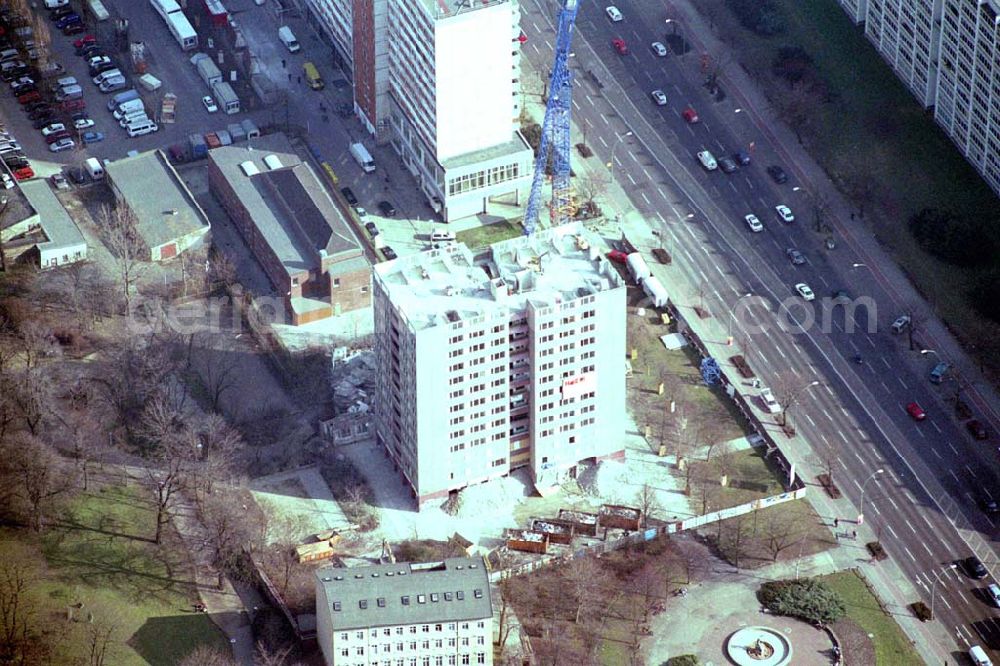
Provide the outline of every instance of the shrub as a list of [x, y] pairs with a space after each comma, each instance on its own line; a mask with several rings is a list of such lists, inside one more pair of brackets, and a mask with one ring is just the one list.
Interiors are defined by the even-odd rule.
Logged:
[[920, 601], [910, 604], [910, 608], [914, 614], [920, 621], [925, 622], [934, 619], [931, 612], [927, 605]]
[[779, 50], [772, 64], [772, 73], [776, 76], [785, 80], [790, 84], [797, 84], [811, 74], [813, 59], [801, 46], [782, 46]]
[[931, 208], [924, 208], [911, 217], [908, 223], [911, 234], [923, 250], [943, 261], [952, 265], [970, 267], [980, 265], [990, 260], [994, 255], [995, 244], [987, 232], [986, 221], [980, 218], [972, 220], [960, 216], [950, 211]]
[[834, 622], [846, 614], [846, 607], [842, 597], [825, 584], [814, 579], [765, 582], [758, 592], [758, 598], [763, 605], [774, 613], [795, 617], [814, 623], [827, 624]]
[[980, 315], [992, 321], [1000, 323], [1000, 269], [994, 269], [985, 273], [977, 279], [973, 287], [969, 290], [968, 295], [970, 302]]
[[726, 4], [744, 28], [762, 36], [771, 36], [779, 34], [785, 31], [785, 20], [778, 7], [769, 0], [727, 0]]
[[669, 658], [664, 664], [663, 666], [699, 666], [701, 663], [696, 655], [688, 654]]

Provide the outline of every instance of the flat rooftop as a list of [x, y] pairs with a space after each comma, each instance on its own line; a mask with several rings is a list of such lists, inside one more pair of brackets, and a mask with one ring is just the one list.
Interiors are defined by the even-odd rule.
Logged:
[[623, 286], [624, 282], [603, 254], [599, 239], [580, 224], [569, 224], [539, 231], [532, 236], [512, 239], [491, 246], [489, 261], [483, 264], [474, 263], [472, 252], [463, 244], [454, 244], [440, 250], [431, 250], [375, 265], [374, 271], [396, 307], [416, 330], [482, 316], [501, 311], [525, 309], [529, 301], [544, 306]]
[[360, 242], [312, 169], [297, 156], [291, 144], [283, 134], [275, 134], [253, 140], [250, 146], [226, 146], [209, 151], [209, 158], [218, 168], [245, 208], [251, 213], [254, 224], [289, 276], [306, 271], [319, 270], [323, 254], [332, 258], [340, 257], [348, 263], [336, 270], [353, 270], [367, 266]]
[[84, 237], [62, 204], [57, 198], [46, 180], [42, 179], [36, 179], [22, 183], [21, 189], [33, 208], [38, 211], [40, 224], [48, 241], [38, 245], [44, 245], [51, 249], [76, 247], [87, 244]]
[[442, 19], [451, 17], [486, 7], [501, 4], [508, 3], [512, 0], [473, 0], [464, 2], [453, 0], [420, 0], [427, 9], [431, 16], [437, 19]]
[[318, 583], [324, 587], [330, 605], [328, 609], [334, 630], [369, 627], [480, 620], [492, 617], [488, 572], [483, 557], [471, 558], [449, 558], [439, 562], [419, 563], [391, 563], [362, 567], [336, 568], [330, 567], [318, 569], [315, 573]]
[[[446, 169], [458, 169], [472, 165], [494, 161], [506, 156], [513, 156], [533, 149], [519, 132], [513, 131], [510, 140], [504, 143], [447, 159], [442, 162], [442, 166]], [[530, 158], [533, 162], [534, 157]]]
[[[0, 217], [0, 232], [16, 225], [33, 215], [37, 212], [28, 201], [23, 191], [23, 185], [32, 181], [24, 181], [24, 183], [16, 183], [14, 187], [7, 189], [0, 188], [0, 209], [3, 213]], [[4, 164], [0, 163], [0, 168], [14, 180], [12, 171]]]
[[133, 156], [105, 162], [105, 170], [113, 186], [136, 215], [138, 233], [150, 248], [155, 248], [200, 229], [210, 226], [206, 215], [161, 150], [154, 150]]

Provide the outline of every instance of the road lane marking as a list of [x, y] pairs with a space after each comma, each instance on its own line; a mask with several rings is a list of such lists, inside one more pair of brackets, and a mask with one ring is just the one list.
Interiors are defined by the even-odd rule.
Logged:
[[956, 457], [960, 457], [960, 453], [950, 441], [947, 441], [948, 445], [951, 449], [955, 455]]
[[837, 433], [843, 441], [847, 444], [849, 444], [849, 442], [847, 438], [843, 432], [839, 429], [838, 428]]
[[921, 437], [926, 439], [927, 436], [926, 435], [921, 428], [916, 428], [916, 431]]
[[597, 137], [604, 147], [607, 149], [608, 145], [605, 141], [602, 135], [598, 134]]
[[917, 534], [917, 530], [915, 528], [909, 520], [910, 519], [904, 519], [905, 524], [909, 527], [914, 534]]
[[908, 386], [902, 378], [897, 376], [897, 378], [900, 383], [905, 390], [909, 390]]
[[814, 429], [817, 427], [815, 422], [808, 413], [809, 412], [804, 412], [804, 415], [806, 419]]
[[647, 196], [646, 196], [645, 192], [640, 192], [640, 194], [643, 199], [647, 205], [650, 205], [651, 203]]
[[882, 357], [881, 358], [882, 362], [884, 363], [887, 369], [891, 369], [891, 366], [884, 356]]
[[904, 552], [908, 555], [913, 562], [914, 562], [918, 561], [916, 559], [910, 551], [908, 547], [904, 546], [903, 547]]
[[891, 525], [892, 524], [886, 523], [885, 528], [886, 529], [892, 534], [893, 538], [898, 539], [898, 535], [895, 532]]
[[662, 189], [659, 186], [656, 188], [661, 198], [665, 199], [667, 198], [665, 194]]
[[931, 425], [936, 429], [939, 434], [943, 434], [943, 433], [942, 429], [938, 426], [936, 422], [932, 421], [931, 420]]
[[974, 478], [977, 476], [974, 470], [969, 465], [965, 465], [965, 468], [972, 477]]
[[921, 541], [921, 544], [927, 553], [933, 558], [934, 554], [929, 548], [926, 544], [925, 542]]
[[887, 495], [885, 497], [890, 503], [893, 507], [894, 510], [898, 512], [899, 508], [891, 496]]
[[938, 452], [936, 448], [937, 447], [931, 447], [930, 450], [934, 456], [938, 458], [939, 460], [943, 460], [943, 458]]

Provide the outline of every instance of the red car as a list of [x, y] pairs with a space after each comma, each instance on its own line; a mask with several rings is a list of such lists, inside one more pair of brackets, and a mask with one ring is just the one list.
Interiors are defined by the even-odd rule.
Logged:
[[611, 42], [613, 47], [619, 55], [628, 55], [629, 51], [626, 43], [623, 39], [619, 38], [614, 38]]
[[906, 411], [914, 420], [919, 421], [926, 419], [926, 413], [919, 404], [915, 402], [910, 402], [906, 407]]
[[76, 49], [81, 49], [86, 45], [96, 43], [96, 37], [89, 34], [85, 36], [75, 40], [73, 44]]
[[607, 253], [607, 258], [614, 262], [622, 264], [627, 264], [627, 253], [617, 250], [613, 250]]
[[25, 180], [32, 178], [36, 175], [33, 170], [30, 166], [20, 168], [14, 171], [14, 176], [18, 181]]
[[61, 130], [48, 135], [45, 138], [46, 143], [50, 145], [62, 139], [68, 138], [72, 138], [72, 133], [67, 130]]
[[81, 99], [77, 99], [75, 100], [69, 100], [62, 102], [61, 107], [64, 111], [78, 111], [86, 108], [85, 100]]
[[682, 112], [682, 116], [686, 122], [693, 124], [699, 122], [699, 117], [695, 109], [688, 107]]
[[41, 100], [41, 94], [37, 91], [31, 91], [21, 95], [17, 97], [19, 104], [24, 105]]

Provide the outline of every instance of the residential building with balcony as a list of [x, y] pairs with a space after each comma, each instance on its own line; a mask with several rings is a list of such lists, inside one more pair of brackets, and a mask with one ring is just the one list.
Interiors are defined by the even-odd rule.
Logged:
[[568, 224], [492, 245], [487, 260], [477, 264], [465, 244], [456, 244], [376, 265], [373, 279], [377, 381], [375, 401], [377, 437], [420, 506], [439, 501], [464, 487], [506, 475], [516, 468], [528, 465], [533, 483], [541, 493], [555, 487], [582, 462], [624, 456], [623, 421], [625, 410], [625, 283], [599, 250], [598, 239], [578, 224]]

